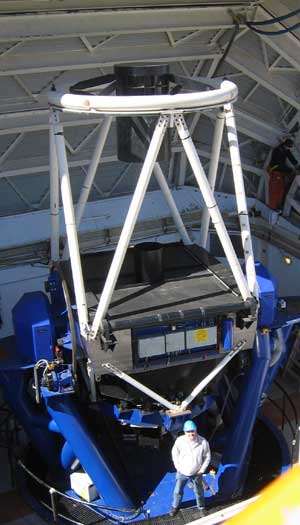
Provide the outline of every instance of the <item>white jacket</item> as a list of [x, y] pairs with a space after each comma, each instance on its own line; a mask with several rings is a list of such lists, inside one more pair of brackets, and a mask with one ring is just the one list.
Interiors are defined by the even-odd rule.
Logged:
[[183, 475], [190, 476], [197, 474], [203, 474], [207, 468], [209, 464], [211, 456], [209, 444], [206, 439], [197, 434], [196, 440], [193, 443], [185, 434], [177, 438], [172, 449], [172, 457], [176, 470]]

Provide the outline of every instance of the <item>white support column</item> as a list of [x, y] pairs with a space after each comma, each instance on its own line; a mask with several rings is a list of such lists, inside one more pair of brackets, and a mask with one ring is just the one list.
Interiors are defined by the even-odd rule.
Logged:
[[118, 243], [107, 277], [100, 299], [94, 319], [92, 327], [91, 338], [95, 339], [98, 331], [106, 314], [121, 268], [132, 234], [148, 185], [159, 150], [169, 122], [169, 116], [163, 115], [158, 119], [140, 175], [131, 202]]
[[157, 161], [154, 166], [154, 173], [156, 177], [157, 181], [166, 200], [172, 214], [177, 229], [181, 236], [183, 243], [186, 245], [193, 244], [186, 229], [180, 214], [177, 208], [175, 201], [167, 183], [159, 163]]
[[[210, 164], [209, 169], [208, 180], [213, 193], [214, 192], [221, 148], [225, 116], [223, 112], [219, 112], [216, 119], [212, 149]], [[209, 228], [210, 216], [207, 208], [204, 208], [202, 213], [201, 224], [200, 236], [199, 243], [201, 247], [206, 248], [207, 244], [208, 232]]]
[[53, 127], [58, 165], [61, 183], [61, 192], [63, 205], [70, 257], [76, 302], [81, 333], [86, 339], [88, 328], [88, 315], [86, 298], [80, 258], [79, 246], [76, 227], [70, 180], [62, 126], [59, 121], [58, 113], [54, 110], [53, 115], [54, 124]]
[[[105, 143], [112, 123], [113, 117], [107, 116], [103, 120], [90, 164], [83, 184], [78, 202], [76, 206], [75, 216], [76, 220], [76, 224], [77, 228], [79, 227], [85, 208], [95, 176], [97, 168], [99, 164]], [[63, 251], [62, 259], [67, 260], [69, 257], [68, 245], [66, 244]]]
[[258, 290], [255, 267], [250, 228], [246, 197], [238, 143], [237, 132], [233, 110], [231, 104], [225, 104], [224, 107], [229, 148], [231, 160], [233, 177], [240, 225], [242, 242], [244, 253], [247, 280], [249, 288], [253, 295], [258, 299]]
[[[178, 185], [179, 187], [184, 186], [186, 179], [187, 160], [186, 156], [183, 151], [180, 155], [180, 164], [178, 180]], [[189, 124], [190, 135], [192, 135], [197, 125], [201, 115], [199, 111], [193, 115], [190, 123]]]
[[229, 264], [236, 281], [237, 285], [244, 300], [252, 296], [250, 291], [228, 233], [221, 214], [212, 192], [208, 181], [197, 153], [197, 151], [190, 135], [184, 119], [182, 115], [179, 114], [175, 116], [175, 123], [180, 138], [193, 171], [207, 208], [219, 238]]
[[59, 180], [57, 160], [53, 127], [53, 115], [51, 110], [50, 112], [49, 139], [49, 154], [50, 152], [49, 160], [50, 182], [50, 203], [51, 225], [51, 239], [50, 243], [51, 253], [51, 260], [55, 262], [59, 261], [60, 257], [59, 250], [59, 213]]

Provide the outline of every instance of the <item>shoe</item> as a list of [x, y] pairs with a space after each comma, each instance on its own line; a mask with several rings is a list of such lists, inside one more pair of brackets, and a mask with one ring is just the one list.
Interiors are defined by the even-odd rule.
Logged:
[[169, 514], [169, 516], [174, 517], [177, 513], [179, 509], [177, 508], [171, 507]]
[[205, 517], [206, 515], [205, 509], [203, 508], [199, 508], [198, 511], [198, 517], [201, 518]]

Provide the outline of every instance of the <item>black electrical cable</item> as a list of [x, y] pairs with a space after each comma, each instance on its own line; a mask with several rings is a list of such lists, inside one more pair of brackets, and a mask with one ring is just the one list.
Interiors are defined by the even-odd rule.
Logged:
[[215, 70], [213, 77], [215, 77], [217, 76], [217, 72], [222, 64], [225, 60], [230, 50], [239, 31], [239, 25], [240, 24], [236, 23], [234, 28], [233, 29], [231, 36], [224, 52]]
[[246, 24], [249, 28], [251, 30], [258, 34], [270, 36], [277, 36], [289, 33], [296, 29], [300, 27], [300, 22], [296, 24], [295, 24], [289, 28], [287, 28], [277, 31], [267, 31], [256, 29], [255, 27], [251, 26], [249, 26], [249, 23], [246, 23]]
[[279, 17], [275, 17], [271, 19], [267, 20], [259, 21], [252, 21], [247, 23], [248, 26], [253, 26], [251, 25], [260, 26], [271, 25], [275, 23], [280, 22], [296, 15], [300, 13], [300, 9], [297, 9], [285, 15], [283, 15]]
[[247, 27], [258, 34], [270, 36], [277, 36], [281, 35], [286, 34], [300, 27], [300, 22], [295, 24], [290, 27], [285, 27], [282, 29], [274, 31], [265, 31], [256, 27], [259, 26], [263, 26], [263, 27], [277, 23], [281, 23], [281, 22], [290, 18], [300, 13], [300, 9], [297, 9], [287, 14], [279, 17], [274, 17], [268, 20], [258, 21], [252, 21], [246, 22]]

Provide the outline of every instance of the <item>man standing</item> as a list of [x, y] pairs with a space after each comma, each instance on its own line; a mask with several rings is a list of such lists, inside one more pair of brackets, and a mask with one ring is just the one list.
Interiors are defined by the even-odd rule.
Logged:
[[202, 518], [205, 514], [205, 506], [204, 493], [202, 483], [202, 476], [209, 464], [211, 456], [209, 444], [206, 439], [198, 435], [196, 424], [191, 420], [187, 420], [183, 427], [184, 435], [177, 438], [172, 449], [172, 458], [177, 472], [176, 477], [176, 483], [173, 496], [172, 506], [170, 510], [170, 516], [175, 516], [179, 508], [182, 499], [184, 487], [189, 479], [193, 484], [197, 506]]

